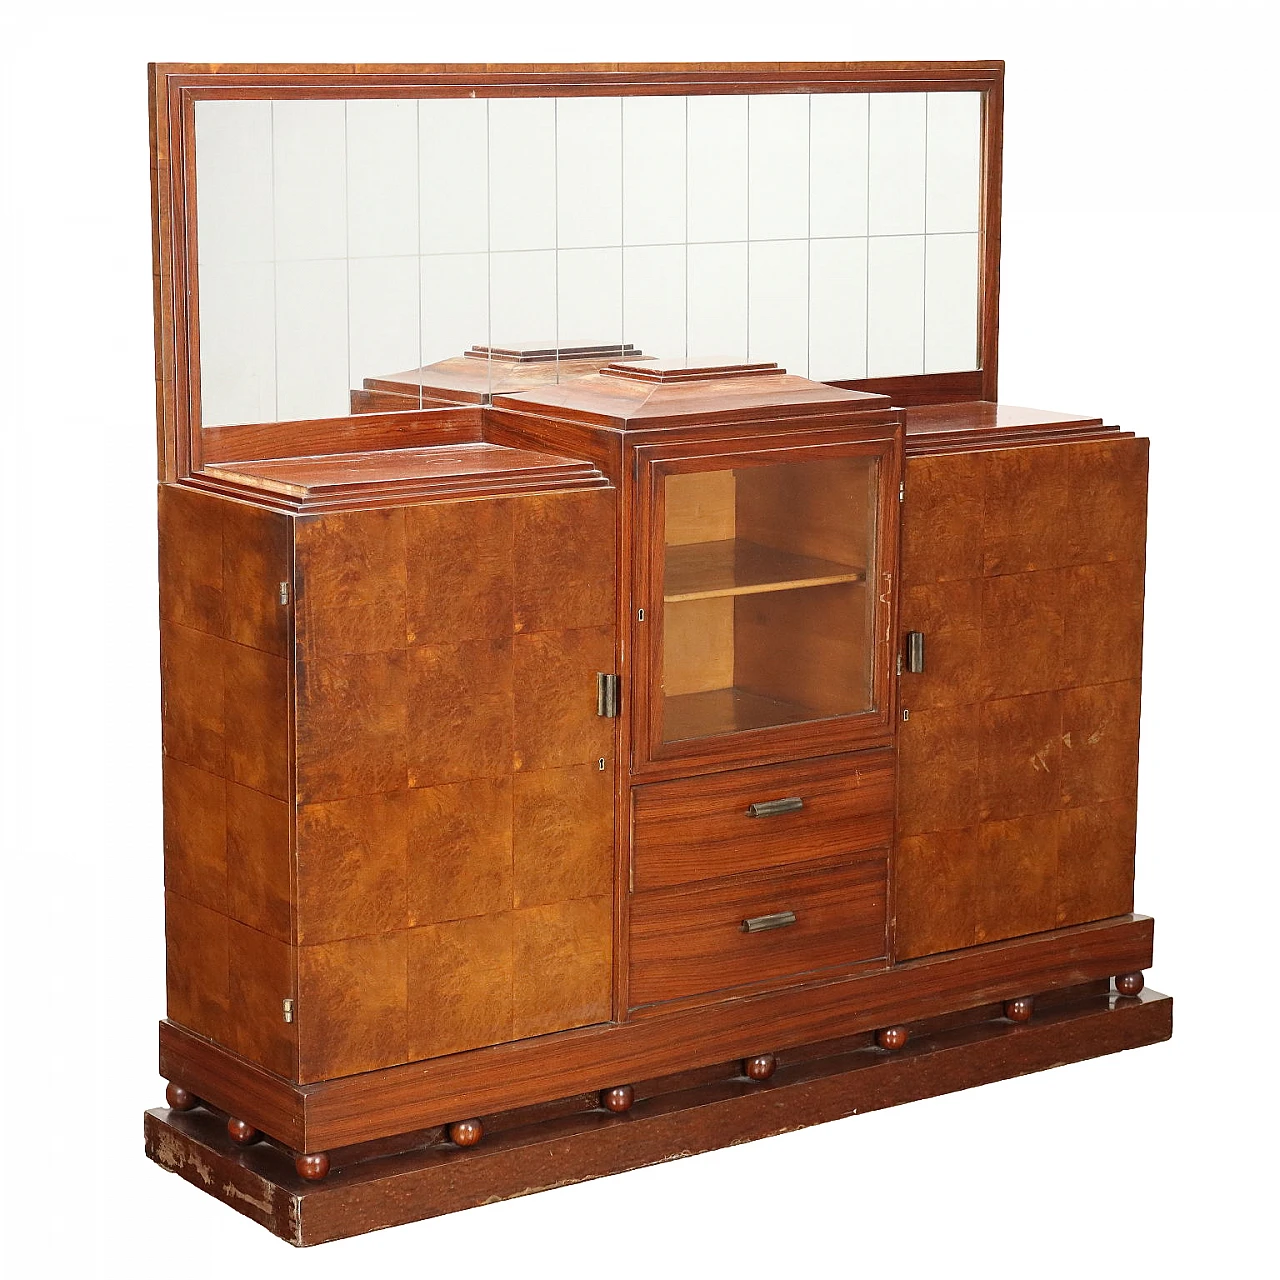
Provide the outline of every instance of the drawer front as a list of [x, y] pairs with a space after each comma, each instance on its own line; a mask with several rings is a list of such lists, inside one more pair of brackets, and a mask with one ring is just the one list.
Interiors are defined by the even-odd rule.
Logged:
[[636, 894], [632, 902], [630, 930], [630, 1003], [631, 1007], [745, 987], [777, 986], [809, 973], [875, 959], [886, 954], [886, 856], [882, 850], [872, 856], [773, 873], [755, 873], [720, 882]]
[[886, 847], [892, 840], [895, 772], [892, 751], [882, 750], [737, 770], [640, 786], [633, 791], [633, 886], [638, 891]]

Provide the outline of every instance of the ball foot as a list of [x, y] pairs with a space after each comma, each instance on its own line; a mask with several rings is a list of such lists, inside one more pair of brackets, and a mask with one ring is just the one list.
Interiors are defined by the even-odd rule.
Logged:
[[906, 1026], [897, 1025], [882, 1029], [876, 1033], [876, 1042], [880, 1048], [891, 1051], [901, 1050], [907, 1044], [909, 1036]]
[[166, 1089], [166, 1100], [171, 1109], [181, 1111], [188, 1111], [200, 1105], [200, 1100], [194, 1095], [179, 1085], [171, 1082]]
[[621, 1114], [630, 1110], [634, 1102], [634, 1088], [629, 1085], [623, 1085], [604, 1090], [600, 1093], [600, 1101], [602, 1106], [611, 1112]]
[[742, 1072], [747, 1078], [758, 1082], [767, 1080], [775, 1073], [777, 1066], [776, 1056], [772, 1054], [763, 1054], [742, 1060]]
[[325, 1152], [317, 1152], [297, 1156], [295, 1160], [295, 1168], [298, 1175], [303, 1179], [309, 1181], [320, 1181], [326, 1177], [330, 1169], [330, 1158]]
[[1128, 997], [1136, 997], [1143, 991], [1145, 984], [1144, 974], [1140, 971], [1116, 975], [1115, 980], [1115, 988], [1120, 995]]
[[1016, 1023], [1023, 1023], [1028, 1021], [1032, 1018], [1034, 1010], [1034, 1002], [1032, 997], [1021, 997], [1005, 1001], [1003, 1009], [1005, 1018]]
[[483, 1137], [483, 1127], [478, 1118], [451, 1123], [448, 1127], [448, 1135], [451, 1142], [460, 1147], [471, 1147], [477, 1145]]
[[233, 1141], [242, 1146], [248, 1146], [258, 1141], [261, 1135], [256, 1128], [244, 1121], [231, 1116], [227, 1122], [227, 1132]]

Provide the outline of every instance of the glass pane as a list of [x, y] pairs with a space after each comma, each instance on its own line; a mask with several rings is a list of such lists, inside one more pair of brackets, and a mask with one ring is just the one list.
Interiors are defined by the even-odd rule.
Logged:
[[868, 567], [874, 567], [878, 463], [874, 458], [857, 457], [678, 474], [665, 478], [665, 569], [663, 585], [663, 741], [670, 742], [873, 711], [874, 593], [867, 587]]

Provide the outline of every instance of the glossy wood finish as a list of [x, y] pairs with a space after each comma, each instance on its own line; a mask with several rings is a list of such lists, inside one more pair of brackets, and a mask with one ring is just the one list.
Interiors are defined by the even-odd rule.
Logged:
[[[717, 773], [703, 777], [654, 783], [633, 788], [633, 882], [637, 891], [887, 847], [892, 840], [895, 761], [890, 751], [874, 751]], [[751, 816], [750, 806], [785, 798], [801, 800], [802, 809], [759, 817]]]
[[479, 1116], [577, 1094], [592, 1094], [622, 1079], [661, 1075], [749, 1057], [766, 1045], [797, 1045], [925, 1019], [1004, 1000], [1012, 983], [1041, 994], [1150, 967], [1154, 924], [1146, 917], [1132, 917], [983, 946], [852, 976], [653, 1017], [497, 1045], [473, 1056], [462, 1073], [458, 1058], [440, 1058], [300, 1086], [266, 1072], [170, 1022], [160, 1027], [160, 1072], [221, 1109], [230, 1109], [296, 1150], [327, 1150], [452, 1122], [459, 1116]]
[[299, 1178], [307, 1182], [319, 1182], [327, 1176], [330, 1170], [330, 1160], [327, 1154], [322, 1152], [298, 1155], [295, 1162], [295, 1170]]
[[227, 1133], [236, 1144], [242, 1146], [249, 1146], [258, 1141], [261, 1136], [258, 1130], [244, 1121], [231, 1116], [226, 1123]]
[[1034, 999], [1030, 997], [1019, 997], [1005, 1002], [1003, 1008], [1005, 1017], [1013, 1022], [1021, 1023], [1029, 1021], [1034, 1013]]
[[165, 1096], [170, 1108], [177, 1111], [185, 1111], [190, 1110], [200, 1105], [200, 1100], [176, 1083], [170, 1082], [167, 1086]]
[[448, 1127], [449, 1140], [456, 1146], [462, 1148], [474, 1147], [480, 1142], [484, 1135], [483, 1124], [478, 1120], [473, 1119], [451, 1123]]
[[775, 1074], [777, 1067], [777, 1057], [772, 1054], [761, 1054], [744, 1060], [742, 1064], [742, 1072], [749, 1079], [756, 1082], [762, 1082], [768, 1080]]
[[503, 493], [604, 487], [603, 477], [587, 463], [480, 442], [465, 442], [363, 453], [334, 453], [316, 457], [280, 458], [205, 467], [201, 475], [244, 489], [260, 491], [301, 510], [352, 505], [366, 506], [424, 498], [440, 499], [494, 496]]
[[[639, 893], [632, 899], [629, 942], [630, 994], [633, 1008], [683, 998], [784, 985], [824, 969], [839, 970], [886, 955], [886, 854], [884, 850], [853, 860], [812, 864], [783, 871], [759, 871], [736, 877]], [[792, 911], [794, 923], [760, 932], [747, 932], [745, 920]]]
[[352, 413], [380, 412], [387, 408], [406, 407], [397, 400], [415, 404], [487, 404], [494, 394], [509, 394], [563, 380], [589, 376], [616, 359], [638, 360], [644, 355], [633, 347], [602, 346], [590, 348], [527, 347], [503, 349], [477, 345], [461, 354], [415, 370], [364, 378], [361, 390], [352, 392]]
[[289, 805], [289, 609], [279, 599], [280, 583], [290, 580], [291, 534], [287, 518], [248, 505], [163, 485], [159, 497], [165, 887], [169, 1017], [286, 1077], [293, 1074], [296, 1032], [280, 1020], [280, 999], [292, 990]]
[[741, 1079], [736, 1062], [699, 1082], [639, 1098], [625, 1116], [593, 1109], [509, 1129], [466, 1151], [435, 1143], [387, 1156], [354, 1157], [329, 1180], [313, 1184], [298, 1179], [288, 1156], [264, 1144], [243, 1151], [228, 1140], [216, 1118], [205, 1112], [147, 1112], [144, 1119], [146, 1153], [154, 1161], [295, 1245], [317, 1244], [538, 1190], [694, 1154], [810, 1125], [1166, 1040], [1172, 1032], [1172, 1000], [1148, 991], [1134, 1001], [1088, 995], [1021, 1026], [998, 1019], [998, 1006], [988, 1021], [918, 1027], [906, 1049], [888, 1054], [860, 1045], [834, 1046], [823, 1055], [782, 1064], [767, 1083]]
[[613, 724], [595, 715], [596, 672], [613, 670], [613, 559], [592, 554], [613, 535], [613, 493], [608, 490], [306, 516], [296, 529], [298, 1018], [299, 1080], [318, 1080], [606, 1020], [611, 1013]]
[[1132, 908], [1141, 658], [1147, 442], [1114, 434], [1109, 438], [1026, 448], [918, 456], [908, 461], [903, 521], [901, 630], [925, 633], [925, 670], [901, 677], [900, 698], [911, 717], [900, 726], [896, 953], [901, 959], [1123, 914]]
[[621, 1114], [629, 1111], [634, 1104], [635, 1098], [634, 1086], [628, 1085], [614, 1087], [601, 1092], [600, 1099], [601, 1105], [607, 1110], [616, 1114]]
[[1115, 980], [1116, 991], [1121, 995], [1127, 997], [1135, 997], [1141, 994], [1145, 986], [1145, 978], [1142, 972], [1132, 972], [1118, 975]]

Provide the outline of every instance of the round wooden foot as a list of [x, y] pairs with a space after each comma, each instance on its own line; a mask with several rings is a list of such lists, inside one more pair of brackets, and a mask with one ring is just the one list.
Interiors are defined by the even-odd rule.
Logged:
[[238, 1144], [244, 1146], [250, 1145], [258, 1141], [260, 1135], [258, 1130], [244, 1121], [231, 1116], [227, 1122], [227, 1131], [232, 1140]]
[[188, 1091], [175, 1083], [170, 1082], [166, 1089], [166, 1099], [170, 1108], [174, 1110], [183, 1111], [191, 1110], [199, 1105], [199, 1099]]
[[634, 1089], [629, 1084], [615, 1087], [602, 1091], [600, 1097], [601, 1105], [606, 1109], [615, 1113], [624, 1113], [630, 1110], [634, 1102]]
[[776, 1055], [770, 1054], [762, 1054], [743, 1060], [742, 1067], [743, 1074], [748, 1078], [754, 1081], [766, 1081], [775, 1073], [777, 1065]]
[[297, 1156], [295, 1160], [295, 1169], [300, 1177], [308, 1181], [319, 1181], [326, 1177], [330, 1169], [330, 1160], [327, 1154], [323, 1152], [317, 1152]]
[[1144, 988], [1145, 982], [1144, 975], [1141, 971], [1123, 974], [1115, 976], [1115, 986], [1118, 993], [1123, 996], [1134, 997], [1140, 994]]
[[876, 1033], [876, 1043], [883, 1049], [893, 1051], [902, 1049], [908, 1042], [909, 1034], [906, 1027], [899, 1025], [882, 1029]]
[[472, 1147], [479, 1143], [483, 1136], [483, 1127], [478, 1118], [451, 1123], [448, 1128], [448, 1135], [451, 1142], [460, 1147]]
[[1006, 1018], [1011, 1021], [1021, 1023], [1029, 1021], [1033, 1015], [1034, 1009], [1034, 1002], [1032, 997], [1022, 997], [1005, 1001], [1003, 1011]]

